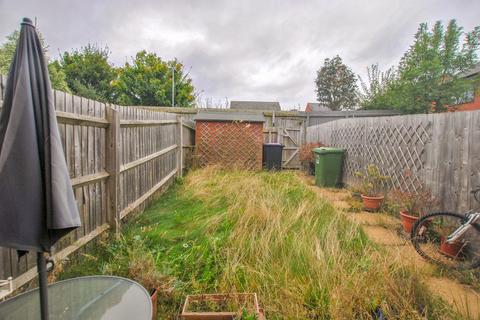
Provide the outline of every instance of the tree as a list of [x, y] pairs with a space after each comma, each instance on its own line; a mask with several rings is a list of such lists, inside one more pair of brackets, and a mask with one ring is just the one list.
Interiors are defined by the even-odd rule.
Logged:
[[[391, 107], [406, 113], [422, 113], [443, 111], [463, 96], [470, 86], [469, 80], [462, 78], [461, 74], [473, 67], [477, 60], [477, 53], [480, 42], [480, 27], [476, 27], [472, 31], [465, 34], [462, 28], [458, 26], [455, 20], [450, 20], [445, 30], [441, 22], [437, 21], [430, 31], [426, 23], [420, 24], [413, 43], [401, 59], [398, 69], [398, 78], [388, 84], [388, 89], [377, 97], [381, 96]], [[463, 39], [461, 44], [462, 35]]]
[[358, 100], [357, 93], [356, 77], [349, 67], [344, 64], [341, 58], [338, 55], [331, 59], [325, 59], [324, 64], [317, 72], [317, 77], [315, 81], [317, 97], [318, 101], [333, 110], [350, 109], [356, 105]]
[[[20, 33], [17, 29], [8, 36], [7, 35], [7, 40], [0, 48], [0, 74], [8, 75], [9, 70], [13, 57], [15, 53], [17, 42], [19, 38]], [[65, 75], [63, 71], [57, 61], [52, 61], [48, 63], [48, 68], [51, 82], [53, 89], [61, 90], [67, 92], [71, 92], [66, 82]], [[43, 50], [46, 55], [48, 62], [47, 49], [43, 36], [39, 34], [40, 39], [42, 43]]]
[[89, 44], [79, 50], [75, 50], [71, 52], [64, 52], [61, 56], [59, 63], [65, 74], [68, 85], [74, 94], [88, 98], [104, 102], [112, 102], [113, 94], [111, 83], [116, 78], [116, 70], [112, 67], [108, 61], [110, 53], [108, 47], [101, 48], [96, 45]]
[[467, 33], [462, 46], [460, 46], [460, 38], [464, 34], [462, 28], [458, 26], [455, 20], [451, 20], [445, 30], [441, 22], [437, 21], [430, 32], [426, 23], [421, 24], [416, 34], [414, 43], [401, 60], [399, 68], [399, 82], [395, 89], [399, 92], [397, 103], [399, 109], [409, 112], [443, 111], [447, 106], [455, 103], [456, 99], [462, 96], [467, 88], [467, 80], [460, 77], [461, 73], [472, 68], [477, 58], [476, 53], [479, 45], [480, 28], [476, 27], [473, 31]]
[[171, 105], [172, 85], [172, 68], [174, 68], [175, 73], [174, 77], [175, 81], [175, 106], [184, 107], [191, 107], [194, 103], [195, 99], [194, 88], [188, 74], [184, 72], [184, 66], [176, 60], [168, 61], [164, 61], [154, 53], [148, 53], [144, 50], [137, 53], [131, 63], [126, 63], [124, 67], [120, 69], [118, 79], [113, 82], [115, 96], [117, 103], [124, 105], [166, 106]]
[[390, 68], [385, 71], [381, 71], [378, 64], [373, 64], [367, 68], [367, 82], [360, 76], [358, 76], [362, 90], [359, 95], [360, 97], [360, 105], [366, 109], [386, 109], [391, 108], [388, 94], [387, 94], [390, 88], [397, 78], [397, 74], [394, 68]]
[[49, 73], [52, 87], [58, 90], [70, 93], [71, 92], [66, 81], [66, 76], [59, 62], [55, 60], [49, 63], [48, 66]]
[[18, 30], [16, 30], [7, 36], [7, 40], [6, 41], [0, 48], [0, 74], [5, 75], [7, 75], [14, 55], [15, 53], [17, 42], [20, 34]]

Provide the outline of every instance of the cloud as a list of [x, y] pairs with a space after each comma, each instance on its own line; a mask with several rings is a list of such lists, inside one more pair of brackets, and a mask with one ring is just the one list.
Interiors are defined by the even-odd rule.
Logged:
[[298, 105], [304, 106], [306, 102], [315, 100], [314, 81], [316, 72], [325, 58], [339, 54], [356, 73], [364, 74], [367, 65], [378, 62], [384, 68], [395, 64], [410, 44], [414, 33], [419, 23], [454, 18], [469, 31], [478, 22], [477, 14], [480, 10], [480, 1], [460, 1], [461, 5], [448, 0], [338, 1], [256, 1], [252, 0], [234, 1], [189, 1], [185, 0], [171, 1], [95, 1], [91, 0], [77, 1], [16, 1], [0, 0], [0, 40], [18, 27], [22, 16], [36, 17], [38, 25], [50, 46], [51, 56], [57, 56], [58, 52], [80, 47], [90, 42], [108, 46], [112, 52], [111, 59], [116, 66], [121, 65], [142, 49], [155, 52], [164, 59], [176, 57], [189, 69], [195, 85], [206, 97], [235, 99], [280, 101], [284, 108]]

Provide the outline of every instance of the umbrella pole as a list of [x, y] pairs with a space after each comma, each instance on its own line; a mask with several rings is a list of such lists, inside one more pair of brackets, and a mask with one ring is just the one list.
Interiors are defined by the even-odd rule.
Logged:
[[39, 281], [40, 302], [41, 318], [43, 320], [49, 320], [48, 309], [48, 296], [47, 285], [48, 285], [47, 281], [46, 260], [43, 252], [37, 252], [37, 266]]

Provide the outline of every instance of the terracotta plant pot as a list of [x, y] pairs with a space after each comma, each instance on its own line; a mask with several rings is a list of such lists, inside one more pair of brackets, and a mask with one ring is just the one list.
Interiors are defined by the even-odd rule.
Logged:
[[366, 196], [362, 194], [361, 196], [365, 210], [370, 211], [375, 211], [379, 210], [384, 199], [384, 196], [380, 196], [372, 197]]
[[415, 216], [410, 215], [406, 212], [404, 211], [400, 211], [400, 214], [402, 222], [403, 229], [406, 233], [410, 234], [413, 228], [413, 226], [415, 223], [419, 218]]
[[441, 242], [439, 250], [439, 252], [450, 258], [458, 260], [462, 258], [462, 254], [463, 244], [461, 241], [457, 241], [451, 244], [447, 243], [445, 238], [441, 236]]
[[[248, 308], [249, 312], [256, 314], [259, 320], [264, 320], [263, 309], [262, 311], [259, 307], [256, 293], [231, 293], [227, 294], [213, 294], [191, 295], [187, 295], [181, 314], [181, 318], [187, 320], [233, 320], [243, 308]], [[230, 310], [223, 310], [229, 305], [233, 303], [236, 307], [237, 303], [239, 310], [234, 311]]]
[[156, 289], [151, 290], [150, 293], [151, 300], [152, 304], [152, 320], [156, 320], [157, 318], [157, 311], [158, 293], [158, 289], [154, 288]]

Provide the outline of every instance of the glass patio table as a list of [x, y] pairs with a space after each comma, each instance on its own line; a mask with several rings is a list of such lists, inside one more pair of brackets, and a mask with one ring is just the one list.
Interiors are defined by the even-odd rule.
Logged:
[[[88, 276], [59, 281], [48, 286], [49, 310], [50, 320], [65, 319], [87, 319], [91, 320], [104, 319], [114, 319], [118, 320], [127, 319], [150, 320], [152, 316], [152, 306], [149, 294], [141, 285], [128, 279], [111, 276]], [[40, 320], [40, 311], [39, 292], [37, 288], [0, 303], [0, 320]]]

